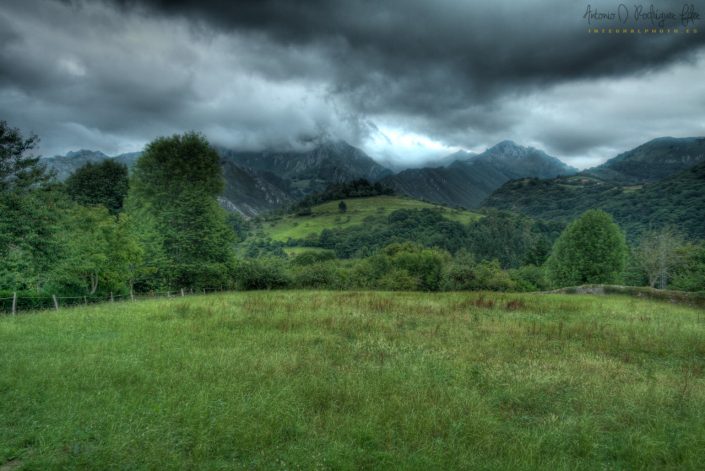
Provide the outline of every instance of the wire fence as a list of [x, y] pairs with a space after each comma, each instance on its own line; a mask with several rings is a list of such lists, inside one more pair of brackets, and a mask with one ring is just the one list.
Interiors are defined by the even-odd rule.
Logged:
[[182, 289], [174, 291], [155, 291], [144, 293], [113, 294], [98, 296], [91, 295], [81, 296], [33, 295], [26, 295], [22, 293], [2, 293], [3, 297], [0, 297], [0, 315], [15, 315], [24, 312], [53, 309], [58, 311], [62, 308], [84, 305], [89, 305], [116, 302], [132, 302], [151, 299], [184, 297], [194, 295], [203, 295], [216, 292], [222, 292], [226, 291], [225, 287], [217, 288]]

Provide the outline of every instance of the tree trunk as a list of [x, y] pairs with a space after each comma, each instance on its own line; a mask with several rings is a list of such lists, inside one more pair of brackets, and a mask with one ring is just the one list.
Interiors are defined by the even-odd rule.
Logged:
[[98, 274], [93, 272], [90, 276], [91, 284], [91, 289], [90, 294], [93, 295], [97, 291], [98, 283]]

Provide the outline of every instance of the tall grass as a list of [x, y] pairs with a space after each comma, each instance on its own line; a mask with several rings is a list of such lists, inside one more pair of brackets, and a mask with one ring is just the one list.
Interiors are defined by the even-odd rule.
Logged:
[[123, 469], [348, 469], [371, 468], [441, 469], [629, 469], [646, 468], [701, 469], [705, 459], [705, 314], [695, 309], [622, 297], [448, 293], [258, 292], [84, 307], [0, 319], [0, 462], [32, 469], [60, 468]]

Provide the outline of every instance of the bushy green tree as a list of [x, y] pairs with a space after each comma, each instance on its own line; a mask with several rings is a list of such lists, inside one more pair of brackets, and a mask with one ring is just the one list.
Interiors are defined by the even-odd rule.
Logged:
[[61, 212], [59, 207], [62, 203], [55, 191], [51, 191], [47, 184], [52, 176], [41, 162], [31, 152], [38, 142], [38, 138], [33, 135], [26, 139], [18, 129], [9, 127], [5, 121], [0, 121], [0, 261], [0, 288], [23, 289], [39, 289], [46, 280], [46, 273], [55, 260], [57, 253], [54, 238]]
[[99, 163], [88, 163], [76, 170], [65, 182], [67, 194], [74, 200], [83, 205], [101, 205], [105, 207], [113, 214], [119, 213], [122, 209], [124, 200], [128, 191], [128, 170], [126, 166], [109, 159]]
[[62, 221], [62, 229], [59, 233], [60, 258], [52, 269], [51, 276], [51, 289], [55, 292], [78, 295], [90, 295], [129, 292], [133, 277], [132, 267], [139, 263], [142, 252], [136, 240], [129, 230], [124, 218], [117, 218], [111, 215], [106, 208], [100, 206], [90, 207], [76, 205], [66, 213]]
[[671, 288], [679, 290], [692, 291], [701, 291], [705, 292], [705, 242], [701, 242], [697, 244], [687, 244], [681, 247], [678, 254], [681, 264], [675, 268], [672, 279]]
[[548, 273], [551, 280], [556, 286], [570, 286], [591, 283], [616, 283], [620, 281], [627, 257], [628, 251], [624, 235], [619, 226], [615, 223], [610, 215], [600, 210], [589, 210], [576, 220], [571, 223], [562, 233], [554, 245], [552, 252], [547, 262]]
[[475, 270], [476, 262], [474, 255], [468, 251], [463, 249], [457, 253], [451, 262], [445, 267], [444, 274], [444, 289], [452, 291], [468, 290], [475, 289], [477, 283]]
[[292, 281], [284, 260], [280, 258], [260, 258], [258, 259], [246, 259], [237, 261], [236, 281], [239, 289], [252, 290], [283, 288], [290, 286]]
[[462, 290], [485, 290], [504, 291], [513, 289], [516, 285], [510, 277], [507, 271], [503, 270], [498, 260], [483, 260], [477, 263], [472, 254], [466, 251], [460, 251], [452, 261], [445, 266], [443, 287], [447, 290], [455, 291]]
[[302, 265], [297, 265], [292, 267], [293, 282], [296, 287], [307, 289], [339, 289], [344, 288], [343, 278], [338, 266], [334, 260], [328, 260]]
[[0, 194], [26, 192], [50, 180], [52, 175], [46, 171], [46, 167], [37, 156], [31, 155], [31, 151], [35, 148], [39, 141], [35, 134], [25, 139], [19, 129], [9, 127], [6, 121], [0, 121]]
[[175, 287], [203, 287], [227, 284], [233, 264], [233, 244], [235, 237], [232, 228], [228, 225], [226, 212], [216, 202], [223, 189], [224, 183], [218, 155], [201, 134], [187, 133], [166, 138], [159, 138], [149, 144], [136, 164], [130, 188], [130, 199], [131, 211], [145, 216], [154, 229], [141, 232], [146, 233], [156, 233], [165, 259], [157, 269], [167, 285]]
[[508, 274], [513, 283], [515, 291], [538, 291], [545, 290], [550, 288], [550, 284], [547, 278], [545, 268], [542, 266], [530, 265], [525, 265], [518, 268], [508, 270]]
[[413, 243], [406, 242], [390, 244], [381, 251], [384, 256], [389, 257], [391, 266], [396, 270], [403, 270], [414, 279], [418, 280], [417, 289], [427, 291], [436, 291], [440, 290], [442, 282], [444, 265], [451, 259], [447, 252], [436, 249], [429, 249]]
[[295, 266], [301, 266], [310, 265], [323, 262], [335, 260], [335, 256], [333, 252], [329, 251], [316, 251], [311, 250], [307, 251], [304, 251], [295, 255], [291, 260], [291, 264]]

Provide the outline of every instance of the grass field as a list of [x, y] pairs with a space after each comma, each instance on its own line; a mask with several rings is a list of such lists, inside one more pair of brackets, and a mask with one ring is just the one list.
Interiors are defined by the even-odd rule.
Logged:
[[702, 469], [705, 457], [705, 312], [691, 308], [624, 297], [472, 293], [270, 292], [205, 295], [190, 298], [110, 304], [0, 318], [0, 469], [372, 469]]
[[437, 205], [399, 196], [375, 196], [377, 197], [356, 198], [346, 199], [347, 211], [342, 214], [338, 208], [339, 200], [331, 201], [312, 207], [312, 216], [303, 216], [289, 215], [275, 221], [268, 221], [263, 223], [262, 227], [264, 234], [275, 240], [285, 241], [290, 238], [295, 239], [302, 239], [311, 234], [318, 234], [326, 228], [346, 227], [362, 224], [368, 216], [385, 216], [398, 209], [414, 209], [435, 208], [441, 210], [446, 218], [463, 223], [468, 223], [480, 217], [478, 214], [463, 210], [452, 209]]

